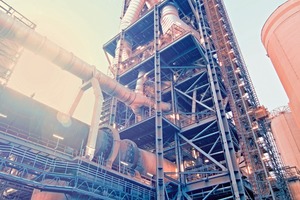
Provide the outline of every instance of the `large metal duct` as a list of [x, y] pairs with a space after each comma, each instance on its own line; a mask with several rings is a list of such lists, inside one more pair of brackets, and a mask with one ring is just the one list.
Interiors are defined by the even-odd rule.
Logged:
[[300, 94], [299, 90], [300, 86], [300, 58], [299, 54], [300, 50], [300, 0], [290, 0], [283, 4], [275, 10], [273, 14], [269, 17], [264, 26], [261, 33], [262, 41], [267, 52], [267, 53], [271, 60], [283, 86], [288, 97], [290, 102], [289, 106], [291, 107], [292, 113], [300, 129]]
[[129, 168], [134, 169], [136, 168], [138, 160], [140, 155], [139, 153], [139, 149], [136, 144], [136, 143], [130, 140], [126, 139], [122, 140], [120, 140], [120, 146], [117, 158], [116, 158], [114, 163], [117, 165], [122, 164], [119, 162], [123, 161], [121, 162], [127, 163]]
[[105, 161], [107, 166], [111, 167], [111, 166], [113, 162], [116, 158], [117, 157], [120, 145], [120, 143], [115, 141], [119, 141], [120, 139], [119, 134], [116, 130], [109, 127], [101, 127], [98, 132], [95, 150], [95, 154], [94, 156], [99, 159]]
[[[150, 9], [161, 0], [146, 0], [148, 1], [142, 0], [131, 0], [127, 9], [121, 21], [120, 28], [120, 33], [123, 29], [124, 30], [138, 19], [141, 12], [145, 5], [145, 3], [149, 10]], [[120, 51], [121, 45], [121, 41], [118, 41], [117, 44], [115, 51], [115, 55], [113, 64], [115, 65], [120, 64], [118, 63], [124, 61], [127, 59], [131, 56], [132, 49], [130, 43], [124, 39], [122, 42], [122, 51]], [[120, 52], [122, 52], [121, 54], [120, 56]]]
[[[117, 130], [111, 127], [107, 127], [103, 128], [100, 128], [99, 132], [105, 132], [105, 136], [100, 138], [98, 137], [98, 141], [106, 144], [101, 144], [101, 149], [99, 148], [98, 143], [96, 149], [97, 155], [106, 155], [111, 154], [115, 156], [109, 158], [112, 160], [114, 158], [114, 164], [117, 165], [122, 164], [126, 164], [126, 167], [137, 171], [142, 175], [146, 176], [150, 174], [155, 175], [156, 173], [156, 155], [152, 153], [138, 148], [136, 144], [133, 141], [125, 139], [126, 140], [119, 140], [114, 136], [111, 134], [117, 134]], [[176, 172], [176, 165], [168, 160], [164, 158], [164, 170], [167, 172]], [[112, 138], [116, 138], [113, 140]], [[117, 146], [114, 148], [112, 147]], [[119, 154], [116, 156], [114, 155]]]
[[180, 19], [177, 8], [172, 4], [170, 3], [168, 4], [162, 8], [161, 15], [161, 25], [163, 34], [165, 34], [170, 30], [173, 25], [177, 25], [180, 28], [185, 30], [186, 31], [191, 31], [196, 38], [200, 39], [200, 34], [195, 30]]
[[[144, 6], [145, 2], [145, 0], [131, 0], [127, 9], [123, 17], [122, 18], [120, 26], [120, 31], [124, 30], [135, 21], [138, 19], [140, 13]], [[116, 65], [130, 57], [131, 51], [132, 51], [129, 43], [125, 40], [122, 41], [122, 51], [120, 51], [121, 46], [121, 42], [120, 39], [117, 43], [117, 46], [115, 50], [115, 55], [113, 64]], [[120, 56], [120, 52], [122, 52], [121, 54]]]
[[[76, 56], [72, 53], [67, 51], [61, 47], [26, 26], [20, 22], [6, 15], [5, 13], [1, 12], [0, 15], [0, 36], [13, 40], [17, 42], [26, 48], [42, 56], [51, 61], [55, 64], [59, 66], [63, 69], [73, 74], [83, 80], [86, 81], [90, 80], [93, 76], [96, 78], [102, 90], [106, 93], [115, 97], [126, 104], [130, 106], [138, 107], [145, 106], [149, 106], [154, 107], [154, 101], [144, 95], [138, 94], [117, 82], [101, 72], [95, 69], [95, 67], [85, 62]], [[167, 112], [171, 107], [169, 103], [162, 102], [162, 109]]]
[[[153, 153], [140, 149], [139, 152], [139, 158], [136, 169], [138, 171], [143, 175], [156, 175], [156, 155]], [[177, 168], [175, 164], [166, 159], [164, 159], [163, 164], [164, 172], [174, 172], [174, 174], [177, 170]], [[175, 178], [175, 175], [174, 176]]]

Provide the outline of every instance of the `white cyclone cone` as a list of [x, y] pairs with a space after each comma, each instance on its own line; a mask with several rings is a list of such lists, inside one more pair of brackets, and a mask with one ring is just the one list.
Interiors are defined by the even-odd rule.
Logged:
[[161, 12], [161, 25], [163, 34], [165, 34], [170, 30], [173, 25], [175, 25], [185, 30], [186, 31], [190, 31], [195, 37], [199, 39], [200, 38], [200, 34], [195, 30], [180, 19], [177, 8], [172, 4], [167, 4], [169, 5], [164, 6]]

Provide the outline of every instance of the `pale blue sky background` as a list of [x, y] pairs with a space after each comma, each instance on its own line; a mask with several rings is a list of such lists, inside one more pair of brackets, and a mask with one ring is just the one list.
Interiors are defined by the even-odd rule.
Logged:
[[[8, 3], [35, 23], [37, 24], [37, 31], [66, 49], [71, 51], [84, 60], [89, 63], [97, 66], [99, 70], [106, 72], [108, 63], [102, 49], [103, 44], [117, 34], [120, 20], [121, 8], [121, 0], [25, 0], [9, 0]], [[260, 102], [270, 110], [283, 105], [287, 105], [288, 100], [270, 61], [262, 45], [260, 38], [260, 32], [263, 25], [268, 17], [285, 0], [225, 0], [229, 15], [249, 71], [259, 98]], [[34, 98], [64, 112], [66, 112], [74, 99], [80, 85], [81, 81], [41, 58], [29, 52], [25, 51], [10, 81], [9, 86], [18, 90], [27, 95], [35, 94]], [[86, 122], [90, 122], [93, 104], [93, 94], [89, 90], [80, 104], [75, 116]]]

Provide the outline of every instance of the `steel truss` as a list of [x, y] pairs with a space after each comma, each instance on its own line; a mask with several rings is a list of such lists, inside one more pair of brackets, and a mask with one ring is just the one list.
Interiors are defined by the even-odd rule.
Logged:
[[[146, 95], [155, 99], [157, 109], [149, 107], [142, 107], [142, 118], [138, 119], [130, 108], [121, 103], [117, 104], [116, 127], [120, 132], [121, 138], [133, 140], [139, 147], [156, 153], [158, 158], [157, 165], [157, 173], [164, 168], [161, 163], [162, 156], [178, 165], [178, 173], [164, 171], [164, 179], [159, 172], [156, 178], [158, 183], [165, 182], [156, 185], [157, 199], [181, 199], [229, 199], [233, 198], [240, 199], [253, 198], [252, 189], [248, 181], [242, 177], [236, 158], [236, 153], [239, 149], [238, 133], [231, 118], [227, 117], [230, 111], [228, 104], [228, 98], [220, 68], [215, 57], [215, 52], [209, 40], [205, 45], [192, 34], [173, 25], [167, 33], [170, 37], [157, 34], [160, 29], [158, 25], [160, 9], [171, 1], [165, 1], [146, 12], [132, 25], [123, 31], [123, 40], [132, 41], [133, 47], [132, 57], [119, 64], [126, 67], [121, 70], [119, 76], [119, 82], [134, 90], [140, 69], [146, 72], [147, 78], [144, 84], [144, 91]], [[208, 37], [206, 20], [201, 11], [202, 7], [199, 2], [190, 5], [189, 1], [173, 1], [180, 10], [189, 9], [189, 17], [202, 15], [198, 20], [196, 25], [203, 34], [204, 38]], [[109, 54], [114, 55], [113, 46], [121, 36], [119, 35], [103, 46]], [[172, 103], [172, 108], [170, 112], [162, 113], [158, 106], [161, 101]], [[155, 33], [148, 36], [145, 30]], [[163, 196], [161, 186], [165, 185]], [[185, 15], [184, 11], [179, 15]], [[196, 10], [197, 14], [191, 11]]]
[[[244, 172], [249, 178], [254, 190], [257, 199], [266, 199], [270, 198], [291, 199], [290, 194], [284, 176], [284, 171], [281, 169], [283, 165], [273, 142], [271, 130], [269, 127], [269, 123], [266, 119], [267, 113], [264, 108], [259, 105], [259, 102], [250, 78], [247, 68], [243, 59], [238, 45], [222, 0], [203, 0], [203, 4], [205, 9], [209, 27], [214, 44], [217, 50], [218, 59], [222, 64], [221, 68], [223, 75], [226, 89], [229, 96], [229, 104], [233, 114], [234, 119], [241, 141], [242, 154], [245, 161], [245, 167]], [[276, 181], [270, 182], [271, 178]]]
[[[12, 64], [12, 66], [0, 66], [0, 85], [5, 85], [7, 84], [16, 64], [17, 63], [20, 56], [22, 54], [23, 48], [18, 46], [17, 44], [12, 41], [5, 39], [0, 37], [0, 50], [1, 48], [0, 56], [6, 60], [10, 60]], [[0, 10], [9, 15], [19, 20], [24, 24], [30, 28], [35, 30], [36, 25], [20, 13], [4, 2], [4, 1], [0, 0]]]
[[[241, 57], [226, 14], [222, 1], [210, 0], [165, 0], [149, 10], [144, 7], [139, 19], [103, 46], [105, 53], [114, 56], [119, 41], [120, 43], [118, 62], [109, 67], [118, 82], [134, 90], [142, 70], [147, 77], [143, 85], [143, 93], [154, 100], [155, 106], [142, 106], [137, 114], [128, 106], [106, 95], [100, 124], [109, 124], [119, 131], [121, 139], [129, 139], [135, 142], [139, 148], [153, 152], [156, 156], [156, 174], [154, 178], [135, 180], [123, 170], [107, 169], [99, 158], [97, 163], [73, 156], [71, 152], [26, 140], [5, 129], [0, 131], [0, 137], [4, 142], [0, 142], [0, 185], [1, 195], [5, 198], [13, 197], [18, 198], [21, 194], [30, 196], [33, 188], [51, 192], [62, 193], [78, 199], [224, 199], [254, 199], [253, 189], [258, 198], [268, 199], [274, 197], [273, 190], [267, 178], [269, 175], [266, 168], [274, 168], [276, 179], [281, 184], [279, 196], [286, 192], [280, 169], [275, 169], [281, 163], [269, 156], [271, 164], [265, 164], [262, 159], [267, 149], [270, 155], [275, 155], [271, 148], [273, 142], [269, 140], [265, 117], [258, 117], [258, 102], [249, 76]], [[174, 5], [179, 11], [180, 19], [201, 33], [199, 37], [175, 24], [163, 35], [161, 34], [160, 19], [161, 8], [168, 5]], [[132, 51], [130, 59], [121, 60], [124, 40], [131, 42]], [[177, 166], [177, 172], [166, 171], [163, 165], [165, 158]], [[162, 112], [161, 102], [169, 102], [172, 106], [170, 111]], [[238, 163], [240, 147], [243, 153], [244, 162]], [[125, 0], [122, 11], [123, 15], [128, 7], [130, 1]], [[261, 137], [266, 142], [260, 142]], [[248, 182], [247, 175], [252, 184]]]

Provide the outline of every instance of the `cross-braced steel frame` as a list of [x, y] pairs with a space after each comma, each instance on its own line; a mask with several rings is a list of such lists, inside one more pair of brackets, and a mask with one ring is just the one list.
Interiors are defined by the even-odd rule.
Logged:
[[[123, 31], [123, 37], [117, 36], [103, 47], [113, 56], [114, 52], [110, 49], [121, 38], [132, 43], [132, 56], [119, 64], [124, 67], [119, 72], [119, 82], [134, 90], [138, 78], [139, 71], [143, 70], [147, 75], [147, 79], [144, 84], [144, 91], [146, 95], [153, 98], [156, 104], [153, 108], [146, 106], [142, 108], [142, 118], [138, 119], [129, 107], [119, 102], [116, 109], [116, 127], [120, 132], [121, 138], [134, 140], [139, 147], [157, 153], [157, 164], [156, 185], [157, 199], [173, 199], [177, 198], [188, 199], [201, 199], [232, 198], [241, 199], [252, 198], [252, 189], [248, 181], [241, 176], [236, 154], [239, 149], [239, 141], [236, 129], [232, 120], [228, 115], [230, 111], [227, 93], [223, 83], [221, 71], [217, 61], [215, 51], [212, 44], [207, 40], [209, 36], [206, 30], [207, 23], [200, 10], [200, 4], [192, 4], [188, 1], [165, 1], [144, 14], [132, 25]], [[181, 10], [180, 15], [184, 16], [184, 9], [189, 9], [190, 15], [198, 19], [192, 22], [201, 35], [205, 39], [205, 43], [189, 32], [174, 24], [165, 35], [161, 35], [160, 19], [161, 9], [170, 3], [176, 6]], [[163, 169], [163, 159], [168, 159], [176, 164], [179, 172], [169, 172], [165, 168], [164, 175], [160, 174]], [[159, 105], [161, 101], [168, 102], [172, 105], [171, 111], [162, 112]]]

